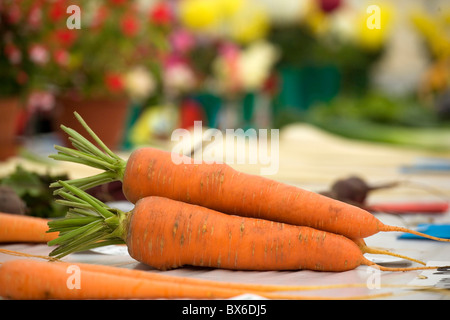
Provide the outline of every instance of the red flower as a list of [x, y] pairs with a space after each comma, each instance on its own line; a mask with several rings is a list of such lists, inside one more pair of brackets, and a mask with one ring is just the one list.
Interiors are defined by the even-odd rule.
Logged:
[[111, 72], [111, 73], [106, 74], [105, 79], [105, 83], [108, 89], [112, 92], [119, 92], [123, 90], [124, 88], [124, 84], [122, 78], [120, 74]]
[[56, 30], [54, 34], [55, 37], [57, 42], [61, 45], [65, 47], [69, 47], [73, 45], [73, 44], [77, 38], [77, 32], [74, 28], [74, 30], [66, 29], [59, 29], [61, 30]]
[[64, 18], [66, 14], [67, 7], [68, 5], [63, 3], [66, 0], [58, 0], [52, 3], [49, 11], [49, 15], [50, 19], [54, 22], [56, 22]]
[[319, 5], [323, 12], [330, 13], [336, 10], [341, 4], [341, 0], [320, 0], [319, 3]]
[[67, 65], [69, 61], [69, 55], [67, 51], [63, 49], [56, 49], [58, 50], [54, 51], [53, 56], [54, 59], [57, 64], [63, 66], [67, 66]]
[[150, 11], [150, 21], [158, 25], [166, 25], [171, 23], [173, 19], [173, 15], [170, 7], [168, 3], [164, 1], [160, 1], [153, 6]]
[[134, 36], [138, 33], [139, 29], [139, 25], [138, 21], [133, 15], [129, 14], [125, 14], [122, 19], [121, 22], [121, 29], [124, 35], [127, 36], [132, 37]]

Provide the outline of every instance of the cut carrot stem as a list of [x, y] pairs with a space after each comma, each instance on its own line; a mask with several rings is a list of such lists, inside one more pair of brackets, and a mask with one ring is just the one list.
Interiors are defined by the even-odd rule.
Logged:
[[[64, 126], [61, 127], [72, 139], [74, 149], [57, 147], [59, 153], [50, 157], [58, 160], [75, 162], [105, 170], [108, 174], [104, 176], [97, 175], [81, 179], [65, 181], [73, 186], [84, 189], [105, 183], [105, 179], [109, 181], [121, 180], [123, 184], [123, 193], [130, 202], [135, 203], [141, 199], [150, 196], [162, 197], [205, 207], [228, 214], [268, 220], [301, 226], [305, 226], [338, 234], [351, 238], [365, 238], [382, 231], [398, 231], [393, 227], [388, 227], [366, 210], [301, 188], [272, 180], [261, 176], [246, 174], [235, 170], [226, 164], [212, 163], [204, 163], [198, 164], [191, 158], [152, 148], [141, 148], [134, 151], [126, 161], [114, 154], [89, 127], [79, 114], [75, 113], [76, 117], [98, 145], [88, 144], [83, 136], [71, 129]], [[432, 237], [407, 229], [401, 230], [430, 238]], [[450, 241], [449, 239], [432, 238], [436, 241]], [[51, 187], [61, 187], [61, 183], [55, 182]]]

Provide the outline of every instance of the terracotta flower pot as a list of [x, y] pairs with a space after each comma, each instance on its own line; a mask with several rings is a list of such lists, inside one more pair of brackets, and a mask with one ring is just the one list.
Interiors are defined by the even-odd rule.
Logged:
[[89, 126], [110, 149], [119, 149], [121, 145], [124, 133], [128, 110], [128, 100], [124, 98], [111, 97], [93, 98], [85, 99], [72, 96], [61, 96], [56, 98], [55, 125], [63, 143], [67, 146], [71, 145], [66, 133], [60, 129], [60, 125], [62, 124], [75, 130], [87, 138], [89, 136], [75, 117], [74, 112], [79, 113]]
[[0, 161], [6, 160], [8, 158], [15, 155], [17, 146], [16, 135], [16, 122], [19, 109], [19, 98], [2, 98], [0, 101]]

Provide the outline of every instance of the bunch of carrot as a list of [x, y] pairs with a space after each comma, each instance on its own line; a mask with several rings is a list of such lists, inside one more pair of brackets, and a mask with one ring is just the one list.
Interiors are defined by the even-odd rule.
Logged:
[[[381, 267], [365, 258], [364, 253], [392, 254], [385, 251], [368, 248], [363, 239], [381, 231], [405, 231], [436, 240], [447, 241], [403, 228], [385, 225], [371, 214], [363, 209], [299, 188], [261, 177], [238, 172], [225, 164], [195, 164], [187, 157], [182, 165], [173, 164], [171, 153], [149, 148], [139, 149], [132, 153], [127, 162], [118, 157], [100, 140], [79, 115], [75, 114], [98, 147], [73, 129], [61, 126], [69, 135], [74, 149], [57, 146], [58, 154], [51, 156], [55, 159], [85, 164], [106, 171], [91, 177], [53, 183], [50, 187], [61, 187], [55, 191], [61, 199], [56, 201], [71, 208], [65, 218], [48, 222], [48, 233], [59, 235], [48, 242], [49, 246], [56, 246], [49, 256], [61, 258], [71, 253], [112, 244], [126, 244], [132, 258], [162, 270], [188, 265], [244, 270], [294, 270], [305, 269], [321, 271], [341, 271], [350, 270], [362, 265], [374, 266], [387, 271], [401, 271], [422, 269], [435, 267], [399, 268]], [[131, 212], [125, 212], [109, 207], [83, 190], [114, 180], [122, 180], [124, 194], [135, 206]], [[15, 268], [4, 264], [0, 269], [0, 284], [14, 272]], [[52, 296], [64, 296], [48, 290], [66, 290], [41, 286], [37, 296], [48, 293]], [[35, 297], [35, 293], [5, 293], [6, 295]], [[62, 272], [56, 264], [51, 274]], [[3, 282], [8, 289], [12, 290], [8, 282]], [[30, 276], [24, 276], [24, 281], [30, 281]], [[135, 286], [146, 286], [136, 281]], [[173, 291], [167, 296], [178, 296]], [[143, 296], [154, 297], [150, 292]], [[119, 279], [109, 279], [104, 281], [114, 281]], [[218, 292], [211, 296], [221, 296]]]
[[[122, 242], [127, 244], [130, 254], [138, 260], [160, 269], [167, 269], [187, 265], [196, 265], [236, 269], [271, 270], [304, 269], [334, 271], [350, 270], [362, 264], [373, 265], [362, 254], [376, 251], [365, 246], [363, 239], [382, 231], [400, 231], [413, 233], [436, 240], [447, 241], [404, 228], [385, 225], [370, 213], [360, 208], [296, 187], [262, 177], [239, 172], [224, 164], [194, 164], [192, 159], [184, 157], [181, 165], [174, 164], [171, 153], [151, 148], [138, 149], [125, 161], [112, 152], [89, 127], [76, 112], [75, 115], [97, 146], [72, 129], [62, 126], [74, 148], [55, 146], [59, 154], [51, 155], [54, 159], [84, 164], [106, 170], [94, 176], [80, 179], [54, 182], [51, 187], [62, 187], [55, 192], [66, 200], [59, 201], [73, 208], [67, 220], [50, 222], [51, 231], [59, 231], [62, 235], [48, 244], [59, 246], [51, 254], [57, 257], [96, 246]], [[116, 180], [123, 181], [123, 191], [128, 200], [136, 205], [130, 214], [113, 210], [82, 191], [101, 184]]]

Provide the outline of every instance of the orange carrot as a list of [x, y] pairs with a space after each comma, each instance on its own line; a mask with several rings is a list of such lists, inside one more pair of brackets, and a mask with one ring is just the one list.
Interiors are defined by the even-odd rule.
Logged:
[[[162, 281], [116, 275], [109, 272], [94, 271], [90, 269], [86, 265], [73, 263], [46, 262], [31, 260], [11, 260], [2, 264], [0, 268], [0, 296], [9, 299], [109, 299], [142, 299], [165, 298], [195, 298], [199, 299], [228, 298], [246, 293], [255, 293], [264, 297], [274, 299], [322, 299], [325, 297], [317, 297], [282, 294], [243, 290], [205, 285], [182, 284], [175, 281]], [[368, 296], [360, 296], [355, 298], [364, 298], [377, 297], [389, 295], [385, 293], [381, 295]]]
[[[109, 274], [124, 277], [130, 277], [136, 279], [145, 279], [157, 281], [167, 281], [175, 283], [184, 284], [205, 286], [222, 287], [230, 289], [235, 289], [251, 291], [261, 291], [265, 292], [278, 291], [298, 291], [313, 290], [367, 287], [366, 283], [341, 284], [325, 285], [310, 285], [306, 286], [302, 285], [283, 285], [242, 283], [210, 280], [204, 279], [184, 277], [174, 276], [162, 273], [156, 272], [137, 270], [115, 267], [104, 265], [77, 263], [77, 265], [84, 270]], [[60, 261], [58, 262], [67, 266], [74, 264]]]
[[[377, 266], [372, 262], [366, 259], [357, 244], [344, 236], [306, 227], [297, 226], [265, 220], [224, 214], [207, 208], [159, 197], [149, 197], [139, 200], [132, 211], [127, 213], [109, 208], [98, 200], [73, 186], [61, 182], [63, 187], [72, 193], [60, 192], [62, 198], [71, 198], [74, 204], [82, 204], [84, 209], [78, 213], [83, 215], [89, 204], [98, 214], [98, 219], [83, 226], [78, 225], [48, 244], [59, 246], [49, 254], [58, 258], [73, 252], [114, 243], [126, 243], [130, 254], [133, 258], [155, 268], [163, 270], [188, 265], [244, 270], [292, 270], [305, 269], [321, 271], [344, 271], [353, 269], [363, 264]], [[75, 215], [76, 211], [70, 210], [71, 216], [61, 221], [56, 220], [49, 223], [52, 231], [59, 231], [59, 227], [69, 225], [71, 219], [80, 220]], [[382, 270], [402, 271], [409, 270], [417, 270], [417, 268], [392, 268], [378, 267]]]
[[364, 263], [364, 259], [358, 247], [345, 237], [306, 227], [294, 226], [265, 220], [226, 215], [206, 208], [158, 197], [150, 197], [139, 200], [128, 222], [128, 230], [126, 241], [131, 257], [159, 269], [168, 269], [188, 265], [245, 270], [289, 270], [304, 269], [330, 271], [339, 271], [350, 270]]
[[[95, 141], [99, 144], [98, 148], [72, 129], [61, 126], [69, 135], [75, 149], [55, 146], [59, 153], [50, 157], [58, 160], [69, 161], [89, 165], [106, 171], [94, 176], [65, 182], [84, 190], [94, 186], [116, 180], [123, 180], [123, 191], [128, 200], [135, 203], [140, 199], [149, 196], [157, 196], [202, 206], [225, 213], [268, 220], [309, 227], [343, 235], [351, 239], [368, 237], [382, 231], [398, 231], [411, 233], [435, 240], [446, 241], [450, 240], [433, 237], [406, 228], [386, 225], [364, 209], [306, 190], [259, 176], [246, 174], [235, 170], [226, 164], [195, 164], [191, 158], [185, 156], [181, 157], [188, 163], [178, 165], [173, 162], [172, 153], [151, 148], [142, 148], [134, 151], [126, 162], [117, 156], [100, 140], [76, 112], [75, 115]], [[61, 186], [61, 183], [53, 183], [52, 187]]]
[[[0, 296], [12, 299], [111, 299], [152, 298], [226, 298], [242, 294], [239, 290], [190, 285], [143, 279], [137, 279], [87, 270], [74, 263], [79, 269], [70, 269], [65, 265], [58, 263], [53, 263], [30, 260], [14, 260], [3, 263], [0, 269]], [[71, 272], [78, 272], [79, 278], [79, 289], [70, 284], [70, 278]]]
[[[21, 252], [1, 249], [1, 253], [22, 257], [33, 258], [37, 258], [55, 262], [67, 268], [76, 265], [82, 270], [103, 273], [123, 277], [129, 277], [135, 279], [144, 279], [156, 281], [167, 282], [200, 286], [209, 286], [250, 291], [254, 292], [259, 291], [265, 292], [284, 291], [298, 291], [319, 290], [330, 289], [353, 288], [363, 288], [367, 287], [367, 283], [349, 283], [326, 285], [287, 285], [265, 284], [242, 283], [234, 282], [209, 280], [205, 279], [177, 276], [170, 275], [158, 272], [146, 271], [131, 269], [117, 267], [105, 265], [81, 263], [77, 262], [66, 262], [46, 256], [32, 255]], [[384, 285], [387, 287], [396, 287], [398, 286]]]
[[48, 229], [48, 225], [47, 224], [49, 220], [42, 218], [6, 213], [0, 213], [0, 243], [5, 242], [23, 242], [44, 243], [54, 239], [58, 236], [58, 233], [47, 233]]

